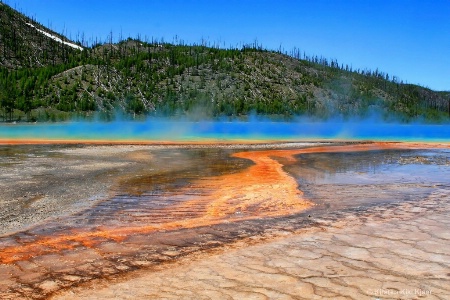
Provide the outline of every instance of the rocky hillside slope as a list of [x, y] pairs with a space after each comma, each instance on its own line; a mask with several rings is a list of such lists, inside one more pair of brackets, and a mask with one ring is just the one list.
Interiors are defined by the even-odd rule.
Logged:
[[366, 70], [354, 70], [335, 61], [329, 61], [323, 58], [301, 56], [299, 52], [283, 53], [265, 50], [258, 45], [249, 45], [239, 49], [222, 49], [205, 45], [188, 45], [128, 39], [115, 44], [111, 43], [99, 44], [85, 48], [50, 30], [3, 4], [0, 8], [0, 121], [27, 120], [62, 120], [76, 116], [88, 117], [94, 114], [111, 119], [117, 112], [134, 118], [145, 115], [170, 116], [180, 116], [197, 119], [223, 117], [244, 118], [250, 114], [257, 114], [276, 118], [288, 119], [298, 115], [305, 115], [319, 118], [336, 117], [365, 117], [374, 113], [387, 117], [399, 117], [404, 120], [420, 118], [444, 121], [450, 118], [450, 97], [448, 92], [436, 92], [420, 86], [405, 84], [396, 78], [382, 72]]

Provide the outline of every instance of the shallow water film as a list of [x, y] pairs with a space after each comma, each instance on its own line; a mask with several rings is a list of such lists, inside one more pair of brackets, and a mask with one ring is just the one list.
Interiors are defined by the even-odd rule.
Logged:
[[187, 299], [274, 299], [446, 299], [450, 297], [450, 251], [448, 247], [450, 236], [450, 148], [449, 144], [325, 142], [248, 144], [118, 145], [0, 145], [0, 204], [0, 298], [5, 299]]

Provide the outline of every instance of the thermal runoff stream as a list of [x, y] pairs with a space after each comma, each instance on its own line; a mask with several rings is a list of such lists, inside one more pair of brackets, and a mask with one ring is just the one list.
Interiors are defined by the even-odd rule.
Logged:
[[307, 299], [323, 297], [369, 299], [388, 293], [394, 298], [403, 290], [412, 300], [417, 292], [424, 296], [450, 296], [448, 267], [450, 263], [448, 220], [450, 209], [450, 137], [448, 125], [410, 125], [354, 123], [204, 122], [130, 122], [11, 125], [0, 126], [0, 204], [0, 299], [82, 299], [227, 298], [265, 298]]

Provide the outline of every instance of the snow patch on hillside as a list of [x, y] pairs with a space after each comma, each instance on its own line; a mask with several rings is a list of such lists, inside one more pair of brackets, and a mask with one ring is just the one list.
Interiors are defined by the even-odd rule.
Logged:
[[68, 46], [82, 51], [83, 49], [81, 46], [68, 42], [63, 41], [62, 39], [49, 33], [37, 28], [32, 24], [30, 23], [25, 23], [31, 27], [35, 28], [37, 31], [54, 40], [58, 42]]

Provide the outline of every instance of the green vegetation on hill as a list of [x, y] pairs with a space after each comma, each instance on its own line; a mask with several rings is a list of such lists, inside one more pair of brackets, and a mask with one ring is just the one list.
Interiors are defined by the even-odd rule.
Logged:
[[[317, 57], [307, 57], [295, 51], [289, 54], [265, 50], [257, 44], [245, 46], [241, 49], [223, 49], [201, 45], [168, 44], [159, 41], [145, 42], [135, 39], [127, 39], [118, 43], [97, 44], [80, 51], [49, 38], [35, 29], [56, 34], [8, 7], [0, 4], [0, 120], [6, 121], [21, 120], [62, 120], [74, 117], [90, 118], [94, 112], [101, 117], [110, 118], [117, 112], [136, 118], [145, 115], [168, 116], [184, 116], [192, 119], [221, 117], [242, 118], [252, 113], [277, 118], [288, 119], [299, 114], [320, 118], [336, 116], [349, 117], [363, 117], [375, 112], [382, 115], [399, 117], [405, 121], [418, 118], [434, 121], [444, 121], [450, 118], [450, 94], [445, 92], [435, 92], [426, 88], [401, 82], [396, 78], [378, 71], [354, 70], [337, 62]], [[26, 24], [34, 24], [34, 28]]]

